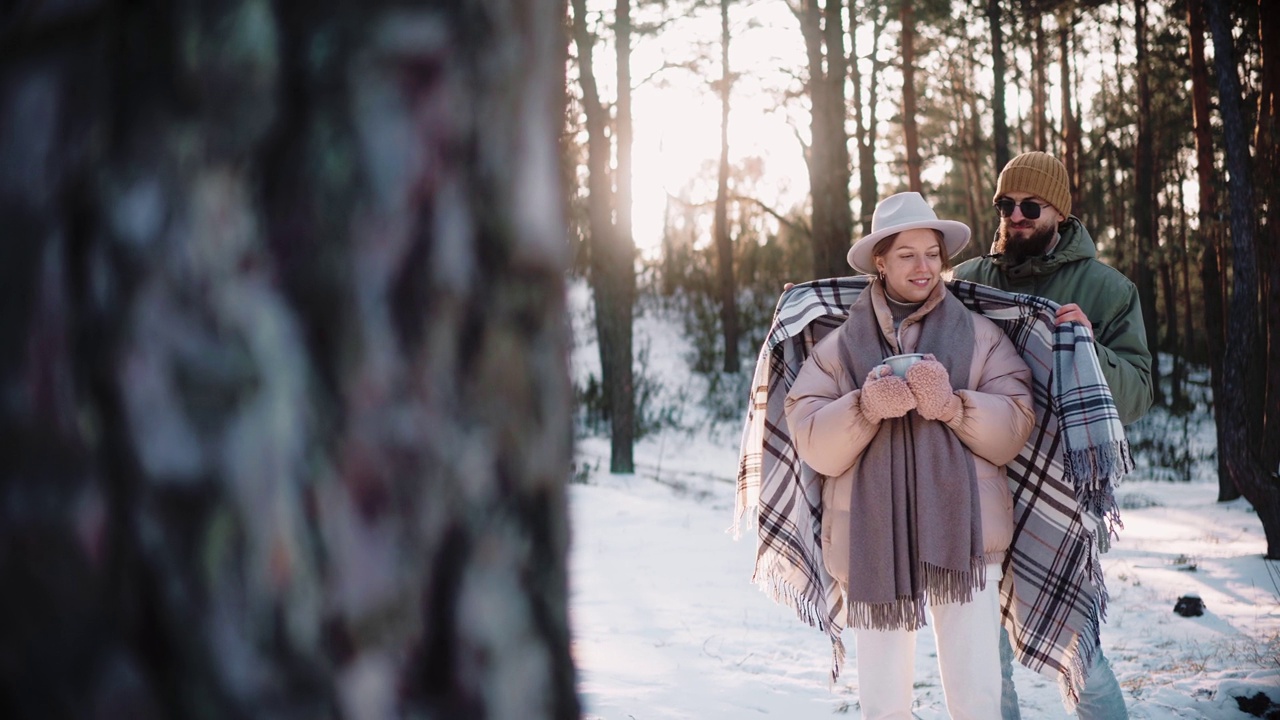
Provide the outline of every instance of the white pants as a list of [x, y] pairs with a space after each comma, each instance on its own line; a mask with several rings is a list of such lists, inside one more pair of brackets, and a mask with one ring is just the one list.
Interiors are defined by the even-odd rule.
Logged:
[[[937, 649], [937, 655], [946, 705], [953, 720], [990, 720], [1001, 717], [1001, 676], [999, 654], [999, 586], [1001, 570], [999, 563], [986, 565], [986, 589], [974, 591], [972, 602], [929, 606]], [[854, 629], [861, 709], [864, 720], [910, 720], [912, 716], [916, 632], [903, 630], [890, 631]]]

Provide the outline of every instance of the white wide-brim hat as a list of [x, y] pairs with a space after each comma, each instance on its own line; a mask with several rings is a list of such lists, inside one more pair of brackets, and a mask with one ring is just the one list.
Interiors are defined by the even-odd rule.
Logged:
[[942, 233], [944, 248], [949, 258], [954, 256], [968, 244], [971, 236], [971, 229], [962, 222], [938, 219], [934, 211], [918, 192], [904, 192], [887, 197], [876, 206], [872, 219], [872, 233], [857, 240], [848, 252], [847, 260], [854, 269], [865, 274], [876, 274], [872, 253], [877, 243], [887, 236], [909, 230], [920, 228], [934, 229]]

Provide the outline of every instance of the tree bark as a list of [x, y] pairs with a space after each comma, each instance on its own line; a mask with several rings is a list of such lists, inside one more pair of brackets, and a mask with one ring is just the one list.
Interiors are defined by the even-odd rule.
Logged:
[[1221, 0], [1209, 0], [1206, 7], [1207, 22], [1213, 38], [1228, 172], [1231, 179], [1229, 190], [1233, 280], [1227, 335], [1227, 349], [1224, 361], [1225, 449], [1228, 466], [1236, 485], [1258, 514], [1267, 538], [1267, 558], [1280, 560], [1280, 486], [1270, 468], [1263, 465], [1262, 450], [1263, 407], [1256, 391], [1265, 376], [1259, 363], [1266, 358], [1258, 333], [1258, 311], [1259, 275], [1256, 266], [1254, 212], [1256, 208], [1247, 135], [1241, 106], [1242, 98], [1230, 18]]
[[722, 74], [719, 88], [721, 103], [721, 139], [717, 193], [715, 205], [713, 230], [717, 252], [720, 310], [724, 348], [723, 371], [736, 372], [740, 369], [738, 313], [736, 299], [737, 293], [733, 264], [733, 244], [728, 225], [729, 143], [728, 136], [732, 79], [729, 62], [730, 33], [729, 16], [730, 0], [720, 0], [721, 28], [721, 54]]
[[1222, 226], [1216, 190], [1217, 176], [1215, 169], [1210, 115], [1209, 78], [1204, 51], [1205, 28], [1203, 14], [1203, 0], [1187, 0], [1191, 70], [1194, 130], [1197, 161], [1201, 281], [1204, 297], [1203, 310], [1214, 403], [1219, 490], [1218, 501], [1231, 501], [1241, 496], [1226, 465], [1225, 419], [1223, 412], [1226, 396], [1223, 387], [1223, 354], [1226, 348], [1225, 281], [1223, 258]]
[[956, 149], [959, 155], [960, 172], [963, 184], [962, 190], [967, 220], [979, 242], [971, 243], [955, 260], [981, 254], [981, 222], [978, 209], [984, 205], [978, 198], [985, 184], [981, 171], [979, 156], [981, 148], [979, 123], [974, 94], [966, 85], [966, 78], [973, 78], [971, 60], [958, 54], [950, 59], [948, 70], [956, 128]]
[[632, 225], [632, 134], [630, 61], [631, 49], [630, 0], [617, 0], [615, 11], [617, 94], [615, 124], [617, 165], [613, 174], [615, 193], [612, 199], [615, 222], [612, 232], [605, 237], [612, 246], [608, 254], [608, 280], [612, 288], [607, 297], [607, 331], [613, 376], [609, 384], [610, 406], [611, 472], [627, 474], [635, 471], [633, 451], [637, 426], [633, 355], [633, 321], [636, 290], [635, 267], [635, 250]]
[[387, 3], [271, 3], [210, 0], [197, 4], [89, 4], [79, 18], [37, 8], [7, 33], [0, 70], [0, 209], [7, 235], [0, 271], [0, 381], [5, 389], [0, 452], [0, 613], [0, 715], [9, 718], [290, 718], [301, 717], [578, 718], [567, 625], [567, 480], [571, 458], [571, 402], [563, 277], [567, 259], [557, 188], [556, 145], [563, 107], [562, 4], [545, 0], [456, 3], [427, 11]]
[[1080, 196], [1081, 180], [1079, 164], [1080, 130], [1072, 105], [1072, 92], [1070, 38], [1072, 25], [1070, 15], [1071, 10], [1067, 9], [1059, 17], [1059, 47], [1061, 62], [1061, 80], [1060, 84], [1063, 121], [1063, 162], [1068, 172], [1069, 182], [1073, 208], [1080, 208]]
[[914, 19], [913, 0], [901, 0], [900, 14], [901, 28], [901, 71], [903, 78], [902, 116], [908, 185], [909, 191], [923, 193], [921, 177], [921, 159], [919, 151], [919, 136], [916, 118], [917, 109], [915, 83]]
[[[1171, 404], [1180, 413], [1195, 407], [1188, 403], [1187, 378], [1187, 367], [1192, 360], [1194, 330], [1191, 298], [1193, 291], [1189, 281], [1188, 227], [1189, 221], [1187, 212], [1185, 187], [1188, 179], [1185, 166], [1178, 164], [1172, 170], [1174, 176], [1172, 180], [1177, 193], [1178, 244], [1174, 261], [1172, 285], [1168, 302], [1172, 303], [1175, 312], [1169, 316], [1178, 318], [1177, 322], [1170, 322], [1170, 327], [1178, 331], [1171, 334], [1170, 350], [1173, 355], [1173, 367], [1171, 379]], [[1178, 321], [1183, 324], [1178, 330]]]
[[595, 318], [602, 369], [602, 380], [610, 422], [611, 448], [610, 470], [615, 473], [634, 473], [635, 399], [632, 360], [633, 312], [635, 290], [634, 247], [628, 234], [625, 238], [615, 224], [613, 213], [615, 201], [610, 174], [611, 144], [608, 136], [609, 118], [600, 98], [594, 75], [593, 51], [594, 39], [587, 24], [585, 0], [572, 0], [573, 28], [588, 138], [588, 230], [590, 237], [590, 275], [595, 307]]
[[993, 84], [992, 110], [993, 114], [993, 136], [995, 172], [999, 173], [1010, 160], [1005, 94], [1007, 69], [1003, 43], [1003, 20], [1000, 0], [987, 0], [987, 12], [992, 44]]
[[864, 104], [861, 73], [858, 67], [855, 38], [857, 22], [851, 22], [850, 36], [852, 61], [850, 67], [853, 83], [853, 106], [859, 162], [859, 202], [861, 214], [862, 232], [865, 236], [872, 232], [872, 215], [879, 198], [874, 151], [877, 134], [877, 116], [876, 109], [878, 101], [879, 73], [882, 65], [878, 50], [878, 39], [883, 29], [883, 14], [879, 4], [873, 2], [869, 8], [872, 13], [872, 29], [871, 70], [867, 84], [867, 98]]
[[1048, 43], [1043, 23], [1043, 14], [1035, 10], [1029, 10], [1031, 28], [1034, 36], [1033, 45], [1032, 74], [1032, 95], [1033, 101], [1032, 116], [1034, 149], [1043, 150], [1049, 147], [1048, 117], [1047, 108], [1049, 83], [1047, 71], [1048, 65]]
[[[1161, 347], [1159, 330], [1160, 320], [1156, 311], [1156, 273], [1161, 262], [1155, 238], [1156, 199], [1155, 186], [1156, 170], [1152, 151], [1153, 143], [1151, 124], [1151, 94], [1149, 80], [1149, 63], [1146, 39], [1146, 0], [1135, 0], [1135, 36], [1138, 95], [1136, 154], [1134, 174], [1135, 182], [1134, 215], [1136, 251], [1133, 255], [1129, 273], [1137, 287], [1147, 338], [1147, 345], [1153, 354], [1152, 373], [1152, 384], [1154, 403], [1162, 406], [1163, 400], [1159, 355]], [[1067, 54], [1064, 44], [1064, 60]]]
[[1261, 78], [1255, 140], [1259, 197], [1269, 210], [1260, 218], [1259, 231], [1260, 266], [1259, 279], [1263, 309], [1260, 315], [1263, 323], [1266, 374], [1261, 455], [1264, 468], [1276, 468], [1276, 481], [1280, 483], [1280, 143], [1280, 20], [1273, 7], [1266, 8], [1259, 0], [1259, 41]]
[[846, 109], [844, 87], [847, 64], [843, 48], [843, 0], [828, 0], [823, 7], [818, 0], [803, 0], [797, 13], [806, 49], [808, 76], [807, 88], [811, 101], [811, 117], [810, 126], [812, 141], [807, 153], [813, 216], [811, 237], [814, 254], [814, 277], [836, 277], [850, 274], [846, 253], [852, 239], [852, 216], [849, 187], [851, 172], [845, 116]]
[[[1169, 253], [1164, 253], [1159, 263], [1160, 282], [1162, 289], [1161, 295], [1164, 302], [1164, 317], [1160, 318], [1167, 329], [1167, 344], [1172, 363], [1172, 371], [1170, 377], [1170, 390], [1166, 405], [1180, 412], [1183, 406], [1183, 354], [1179, 337], [1180, 333], [1178, 323], [1179, 315], [1177, 299], [1179, 297], [1173, 264], [1173, 258], [1169, 257]], [[1153, 373], [1153, 380], [1158, 376]]]

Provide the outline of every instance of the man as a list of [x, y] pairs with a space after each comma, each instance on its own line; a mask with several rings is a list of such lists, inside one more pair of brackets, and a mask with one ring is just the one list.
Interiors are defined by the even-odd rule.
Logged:
[[[1071, 199], [1066, 168], [1058, 159], [1044, 152], [1027, 152], [1012, 159], [1001, 172], [993, 199], [1001, 220], [990, 254], [961, 263], [952, 276], [1009, 291], [1040, 296], [1060, 304], [1057, 322], [1078, 322], [1091, 329], [1098, 360], [1123, 424], [1130, 424], [1143, 416], [1152, 404], [1151, 359], [1135, 284], [1118, 271], [1098, 261], [1096, 245], [1077, 217], [1070, 216]], [[1077, 713], [1083, 720], [1111, 720], [1128, 717], [1119, 684], [1099, 647], [1081, 693]], [[1002, 700], [1002, 720], [1020, 719], [1012, 676], [1012, 648], [1006, 631], [1001, 630], [1001, 653], [1004, 693]]]

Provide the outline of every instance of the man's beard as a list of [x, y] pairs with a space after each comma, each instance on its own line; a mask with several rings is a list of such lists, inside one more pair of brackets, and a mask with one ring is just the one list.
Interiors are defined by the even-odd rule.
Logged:
[[1017, 264], [1028, 258], [1042, 256], [1053, 240], [1056, 234], [1056, 229], [1051, 224], [1048, 228], [1034, 230], [1029, 236], [1011, 235], [1009, 231], [1010, 223], [1001, 223], [997, 235], [995, 254], [1003, 254], [1010, 263]]

